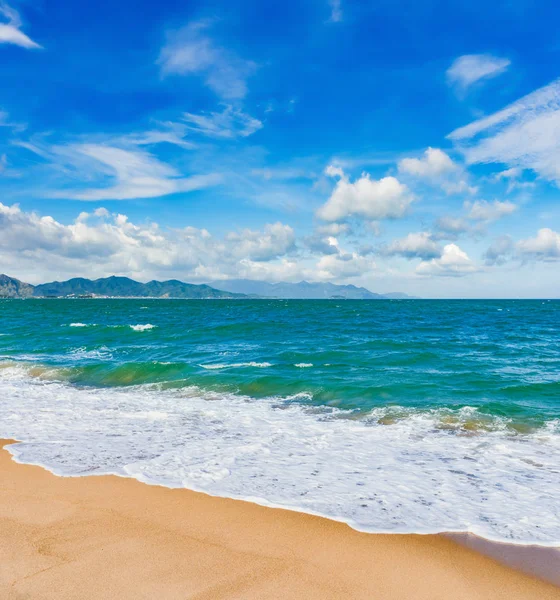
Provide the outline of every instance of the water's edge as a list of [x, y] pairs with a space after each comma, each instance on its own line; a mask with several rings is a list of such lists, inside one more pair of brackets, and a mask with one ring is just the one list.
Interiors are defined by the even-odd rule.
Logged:
[[440, 535], [513, 569], [560, 587], [560, 544], [528, 544], [491, 540], [469, 532], [449, 531], [417, 532], [373, 531], [358, 527], [347, 520], [334, 518], [327, 515], [306, 511], [299, 507], [292, 507], [273, 504], [262, 499], [254, 498], [233, 497], [223, 495], [211, 494], [203, 490], [187, 488], [174, 488], [157, 483], [144, 481], [138, 478], [118, 473], [110, 473], [82, 475], [60, 475], [44, 464], [18, 460], [17, 447], [23, 440], [0, 440], [0, 448], [8, 452], [15, 463], [22, 465], [36, 466], [45, 470], [56, 477], [119, 477], [125, 479], [134, 479], [144, 485], [148, 485], [170, 489], [184, 489], [188, 491], [212, 497], [228, 499], [254, 504], [272, 509], [287, 510], [343, 523], [360, 532], [372, 535]]
[[514, 540], [493, 539], [470, 531], [437, 528], [427, 529], [420, 531], [412, 528], [400, 530], [371, 528], [362, 526], [348, 518], [335, 516], [303, 508], [299, 506], [271, 502], [263, 498], [251, 496], [241, 496], [230, 494], [213, 493], [201, 488], [169, 485], [160, 482], [156, 482], [137, 476], [109, 470], [97, 473], [75, 474], [62, 473], [43, 463], [29, 460], [21, 460], [18, 451], [18, 445], [25, 444], [25, 440], [7, 440], [10, 442], [2, 447], [11, 454], [13, 461], [18, 464], [40, 467], [57, 477], [77, 478], [109, 476], [135, 480], [145, 485], [176, 490], [184, 489], [193, 492], [216, 498], [221, 498], [250, 503], [267, 508], [289, 511], [313, 516], [345, 524], [357, 532], [376, 535], [444, 535], [471, 548], [470, 538], [482, 540], [488, 544], [506, 547], [551, 549], [560, 551], [560, 541], [544, 542], [537, 543]]

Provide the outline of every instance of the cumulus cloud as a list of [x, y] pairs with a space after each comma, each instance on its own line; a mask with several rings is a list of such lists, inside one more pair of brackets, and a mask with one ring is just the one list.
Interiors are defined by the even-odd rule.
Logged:
[[515, 243], [509, 235], [498, 237], [484, 254], [486, 264], [491, 265], [499, 265], [503, 264], [509, 260], [516, 260], [524, 262], [533, 261], [551, 262], [560, 260], [560, 234], [549, 228], [541, 228], [537, 233], [535, 237], [523, 239]]
[[421, 158], [403, 158], [398, 163], [398, 170], [402, 174], [424, 179], [443, 188], [446, 193], [450, 194], [469, 193], [471, 194], [476, 192], [477, 188], [469, 185], [467, 175], [462, 167], [452, 160], [449, 155], [440, 149], [429, 147]]
[[462, 234], [467, 232], [470, 230], [470, 226], [466, 219], [457, 217], [453, 217], [445, 215], [436, 220], [435, 225], [436, 233], [434, 237], [441, 239], [455, 239]]
[[317, 212], [317, 216], [324, 221], [342, 221], [350, 217], [360, 217], [371, 220], [401, 218], [406, 214], [414, 198], [407, 186], [399, 182], [396, 178], [391, 176], [376, 180], [371, 179], [367, 173], [352, 183], [340, 168], [329, 166], [326, 170], [327, 175], [339, 177], [336, 185], [329, 199]]
[[461, 277], [476, 272], [478, 269], [466, 253], [460, 247], [453, 243], [444, 246], [441, 257], [421, 262], [416, 269], [416, 273], [420, 275], [428, 276]]
[[525, 260], [555, 261], [560, 259], [560, 234], [548, 228], [542, 228], [537, 233], [536, 237], [522, 240], [516, 244], [516, 249], [519, 257]]
[[424, 232], [418, 233], [411, 233], [402, 239], [395, 240], [385, 249], [384, 253], [388, 255], [398, 255], [408, 259], [412, 259], [419, 258], [424, 261], [441, 258], [443, 250], [432, 238], [431, 234]]
[[177, 278], [189, 281], [207, 281], [232, 278], [299, 281], [303, 279], [318, 281], [333, 281], [359, 277], [375, 268], [374, 261], [355, 252], [348, 252], [337, 246], [337, 255], [323, 255], [320, 251], [302, 259], [293, 228], [280, 222], [265, 225], [260, 229], [246, 229], [215, 236], [206, 230], [193, 227], [165, 228], [155, 223], [132, 223], [126, 215], [111, 213], [104, 207], [98, 207], [89, 212], [82, 212], [69, 224], [64, 224], [51, 217], [23, 210], [17, 205], [8, 206], [0, 203], [0, 260], [3, 270], [33, 282], [76, 276], [102, 277], [111, 274], [124, 275], [144, 280], [152, 279]]
[[405, 158], [399, 161], [398, 168], [400, 172], [422, 177], [438, 177], [445, 174], [456, 171], [458, 167], [448, 155], [440, 149], [429, 147], [424, 153], [423, 158]]
[[485, 234], [487, 226], [496, 221], [513, 213], [518, 209], [517, 205], [509, 201], [502, 201], [496, 200], [492, 202], [481, 200], [474, 201], [464, 201], [463, 206], [465, 213], [463, 217], [455, 217], [447, 215], [443, 215], [435, 221], [433, 239], [446, 239], [455, 240], [462, 235], [466, 233], [476, 237], [479, 237]]
[[250, 258], [255, 261], [269, 261], [295, 250], [295, 235], [293, 230], [290, 226], [277, 222], [278, 223], [265, 225], [264, 231], [255, 231], [248, 229], [238, 232], [229, 233], [226, 238], [228, 242], [235, 243], [239, 253]]
[[505, 216], [510, 215], [518, 209], [517, 205], [509, 201], [500, 201], [496, 200], [492, 202], [478, 200], [473, 202], [466, 201], [464, 204], [464, 208], [468, 211], [467, 217], [473, 220], [489, 222], [498, 220]]
[[469, 164], [490, 163], [502, 163], [510, 168], [531, 169], [539, 175], [560, 184], [560, 79], [531, 93], [501, 110], [458, 129], [447, 136], [455, 142]]
[[18, 12], [6, 3], [0, 2], [0, 16], [4, 22], [0, 22], [0, 44], [13, 44], [28, 49], [38, 49], [42, 47], [21, 31], [22, 22]]
[[246, 230], [230, 233], [220, 238], [212, 236], [207, 230], [188, 227], [177, 229], [162, 228], [155, 223], [134, 224], [123, 214], [111, 214], [104, 208], [97, 208], [92, 212], [83, 212], [68, 226], [49, 216], [41, 216], [34, 212], [23, 211], [18, 205], [8, 206], [0, 203], [0, 261], [6, 269], [36, 271], [39, 264], [53, 276], [82, 274], [89, 275], [122, 274], [144, 278], [172, 275], [198, 280], [236, 276], [250, 276], [253, 268], [258, 273], [266, 272], [266, 266], [257, 266], [281, 258], [287, 258], [295, 249], [294, 231], [289, 226], [278, 223], [265, 225], [262, 230]]
[[230, 105], [225, 105], [222, 112], [211, 112], [200, 114], [184, 113], [183, 119], [187, 124], [187, 129], [193, 132], [207, 136], [217, 138], [232, 139], [240, 137], [248, 137], [263, 127], [263, 123], [259, 120]]
[[474, 54], [470, 55], [464, 55], [457, 58], [448, 69], [446, 73], [448, 84], [463, 92], [472, 85], [478, 81], [485, 80], [495, 77], [505, 72], [512, 62], [509, 59], [496, 57], [489, 54]]
[[497, 238], [491, 245], [484, 254], [483, 258], [488, 266], [504, 264], [514, 251], [515, 245], [510, 235], [504, 235]]
[[350, 253], [340, 252], [336, 254], [325, 255], [317, 262], [316, 269], [315, 278], [323, 281], [336, 280], [345, 280], [361, 276], [376, 269], [376, 264], [371, 258], [355, 252]]
[[247, 93], [247, 80], [257, 70], [254, 62], [242, 59], [234, 53], [216, 44], [208, 33], [212, 24], [211, 20], [199, 20], [191, 23], [179, 30], [169, 34], [166, 45], [162, 48], [158, 61], [163, 75], [197, 75], [204, 78], [205, 84], [220, 97], [226, 99], [243, 99]]

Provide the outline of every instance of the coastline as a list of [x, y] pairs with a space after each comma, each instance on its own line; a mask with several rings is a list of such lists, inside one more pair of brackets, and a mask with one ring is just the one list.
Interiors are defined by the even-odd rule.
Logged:
[[[538, 599], [560, 598], [560, 588], [508, 567], [466, 546], [475, 543], [470, 537], [459, 544], [443, 535], [370, 534], [357, 532], [343, 523], [287, 510], [269, 508], [243, 501], [218, 498], [188, 490], [149, 486], [132, 479], [113, 476], [60, 478], [40, 467], [16, 463], [4, 447], [13, 441], [2, 440], [0, 456], [0, 521], [3, 533], [0, 537], [0, 589], [6, 590], [8, 599], [33, 598], [182, 598], [212, 599], [227, 598], [364, 598], [472, 599], [477, 598]], [[531, 547], [522, 547], [526, 560], [515, 550], [517, 565], [545, 578], [547, 573], [533, 567], [556, 557], [557, 550], [537, 555]], [[492, 548], [476, 548], [486, 554], [494, 552], [496, 544], [489, 543]]]

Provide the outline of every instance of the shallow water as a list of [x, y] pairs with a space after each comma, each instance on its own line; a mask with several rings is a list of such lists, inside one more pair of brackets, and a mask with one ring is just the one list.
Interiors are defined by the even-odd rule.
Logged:
[[114, 473], [174, 487], [184, 487], [322, 514], [368, 531], [401, 532], [469, 531], [496, 540], [553, 545], [560, 543], [560, 301], [186, 301], [137, 299], [133, 300], [0, 300], [0, 435], [25, 442], [12, 448], [20, 461], [38, 463], [64, 475]]

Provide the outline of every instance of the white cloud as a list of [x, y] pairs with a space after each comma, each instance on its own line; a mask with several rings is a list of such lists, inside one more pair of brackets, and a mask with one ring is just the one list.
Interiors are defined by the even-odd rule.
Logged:
[[217, 184], [220, 180], [219, 175], [200, 175], [189, 177], [181, 177], [178, 172], [167, 164], [162, 163], [149, 153], [141, 151], [131, 151], [108, 146], [91, 144], [74, 145], [70, 149], [89, 157], [107, 167], [109, 176], [116, 180], [114, 184], [104, 188], [98, 188], [81, 191], [65, 192], [63, 196], [81, 200], [93, 201], [107, 199], [123, 200], [127, 199], [159, 197], [180, 192], [187, 192]]
[[174, 74], [183, 75], [197, 75], [203, 77], [207, 86], [211, 88], [217, 95], [225, 99], [240, 99], [246, 96], [247, 90], [247, 80], [256, 71], [256, 63], [245, 60], [233, 53], [217, 45], [207, 33], [213, 22], [206, 20], [202, 20], [191, 23], [178, 31], [171, 33], [168, 37], [167, 44], [161, 50], [158, 62], [164, 75]]
[[[122, 274], [147, 279], [154, 277], [176, 276], [196, 280], [241, 276], [266, 275], [268, 267], [264, 263], [272, 263], [277, 259], [286, 260], [294, 250], [294, 232], [289, 226], [278, 223], [265, 225], [261, 231], [247, 230], [230, 233], [221, 238], [212, 236], [207, 230], [190, 227], [179, 229], [164, 229], [153, 223], [139, 225], [131, 222], [126, 215], [109, 213], [105, 208], [98, 208], [89, 213], [83, 212], [69, 225], [62, 224], [51, 217], [21, 210], [18, 205], [8, 206], [0, 203], [0, 262], [5, 270], [11, 269], [15, 274], [36, 273], [42, 280], [65, 275], [103, 276], [109, 274]], [[302, 274], [302, 267], [298, 266], [298, 274]]]
[[[154, 198], [172, 194], [197, 190], [216, 185], [222, 181], [222, 176], [215, 173], [193, 175], [189, 177], [182, 176], [176, 169], [160, 160], [139, 146], [171, 140], [151, 137], [149, 133], [110, 139], [107, 143], [75, 143], [64, 145], [50, 145], [43, 143], [16, 142], [14, 143], [44, 158], [53, 172], [64, 178], [64, 185], [58, 184], [55, 190], [41, 193], [50, 197], [73, 199], [86, 201], [109, 200], [122, 200], [142, 198]], [[89, 187], [68, 187], [68, 180], [78, 181], [81, 185], [89, 184]]]
[[451, 65], [446, 72], [448, 83], [452, 86], [457, 87], [460, 91], [464, 91], [469, 87], [478, 81], [495, 77], [505, 72], [511, 63], [510, 59], [501, 58], [486, 54], [461, 55]]
[[452, 132], [448, 137], [454, 141], [462, 152], [469, 164], [488, 163], [502, 163], [510, 168], [531, 169], [541, 176], [560, 184], [560, 79], [533, 92], [501, 110]]
[[215, 279], [246, 278], [272, 281], [287, 280], [337, 281], [359, 277], [375, 269], [375, 264], [371, 258], [341, 249], [335, 239], [338, 252], [334, 255], [313, 254], [302, 259], [292, 227], [279, 222], [265, 225], [259, 230], [248, 229], [230, 232], [218, 237], [205, 230], [193, 227], [175, 228], [164, 228], [153, 222], [139, 224], [131, 222], [126, 215], [111, 213], [101, 206], [90, 212], [82, 212], [71, 224], [64, 224], [51, 217], [25, 211], [17, 205], [8, 206], [0, 203], [0, 262], [3, 270], [32, 283], [75, 276], [99, 277], [113, 274], [130, 276], [141, 280], [175, 278], [189, 281], [210, 281]]
[[492, 202], [478, 200], [473, 202], [466, 201], [464, 204], [464, 208], [468, 211], [467, 217], [473, 220], [489, 222], [498, 220], [503, 217], [511, 214], [517, 210], [517, 205], [508, 201], [500, 201], [496, 200]]
[[424, 153], [423, 158], [403, 158], [398, 163], [398, 170], [402, 174], [429, 180], [431, 183], [442, 187], [447, 194], [476, 193], [477, 188], [469, 185], [467, 175], [462, 167], [452, 160], [449, 155], [440, 149], [429, 147]]
[[325, 235], [334, 236], [344, 234], [349, 232], [351, 227], [346, 223], [327, 223], [329, 224], [324, 224], [317, 227], [317, 233]]
[[19, 46], [28, 49], [38, 49], [42, 47], [20, 30], [22, 24], [19, 13], [8, 5], [4, 3], [0, 3], [0, 14], [7, 22], [0, 23], [0, 43], [11, 44]]
[[359, 277], [376, 269], [376, 264], [371, 258], [363, 256], [355, 252], [349, 253], [342, 252], [337, 254], [332, 254], [324, 256], [317, 262], [315, 274], [315, 278], [323, 281], [336, 280], [344, 280]]
[[329, 0], [329, 5], [331, 9], [330, 21], [336, 23], [342, 21], [343, 17], [342, 7], [341, 4], [341, 0]]
[[522, 169], [518, 167], [513, 167], [508, 169], [501, 171], [493, 175], [492, 179], [495, 181], [517, 179], [522, 176]]
[[338, 176], [339, 178], [329, 200], [316, 212], [319, 218], [326, 221], [341, 221], [349, 217], [354, 216], [372, 220], [398, 218], [405, 215], [414, 199], [407, 186], [401, 183], [394, 177], [385, 177], [379, 180], [372, 180], [368, 174], [363, 174], [356, 182], [351, 182], [341, 169], [334, 167], [327, 167], [326, 173], [331, 176]]
[[437, 231], [437, 237], [440, 239], [455, 239], [460, 235], [470, 230], [470, 226], [464, 218], [458, 218], [445, 215], [436, 220], [435, 227]]
[[466, 253], [460, 247], [453, 243], [445, 245], [441, 257], [420, 263], [416, 269], [416, 273], [420, 275], [430, 276], [461, 277], [475, 272], [478, 270]]
[[400, 172], [416, 176], [432, 178], [447, 174], [455, 171], [459, 168], [448, 155], [440, 149], [436, 148], [428, 147], [424, 154], [423, 158], [405, 158], [399, 161], [398, 168]]
[[263, 123], [259, 120], [227, 104], [222, 112], [210, 112], [203, 114], [184, 113], [183, 118], [187, 125], [188, 130], [211, 137], [231, 139], [239, 137], [248, 137], [263, 127]]
[[500, 265], [505, 263], [508, 257], [512, 255], [515, 247], [512, 238], [508, 235], [504, 235], [497, 238], [486, 251], [484, 255], [485, 263], [488, 265]]
[[295, 235], [293, 229], [289, 226], [278, 222], [274, 224], [266, 224], [263, 232], [246, 229], [239, 232], [235, 232], [229, 233], [226, 237], [227, 241], [236, 244], [238, 252], [245, 257], [249, 257], [252, 261], [269, 261], [273, 259], [278, 258], [290, 252], [295, 249]]
[[443, 250], [432, 238], [430, 234], [426, 232], [419, 233], [411, 233], [402, 239], [395, 240], [385, 249], [384, 253], [390, 255], [399, 255], [409, 259], [419, 258], [424, 261], [428, 261], [432, 259], [441, 258]]
[[537, 233], [536, 237], [519, 241], [516, 245], [517, 252], [519, 257], [526, 260], [529, 259], [547, 261], [555, 261], [560, 259], [560, 234], [548, 228], [542, 228]]
[[523, 239], [515, 243], [509, 235], [502, 236], [496, 239], [488, 249], [484, 255], [485, 260], [487, 265], [499, 265], [503, 264], [509, 260], [516, 259], [523, 262], [532, 261], [552, 262], [560, 260], [560, 233], [548, 228], [541, 228], [535, 237]]

